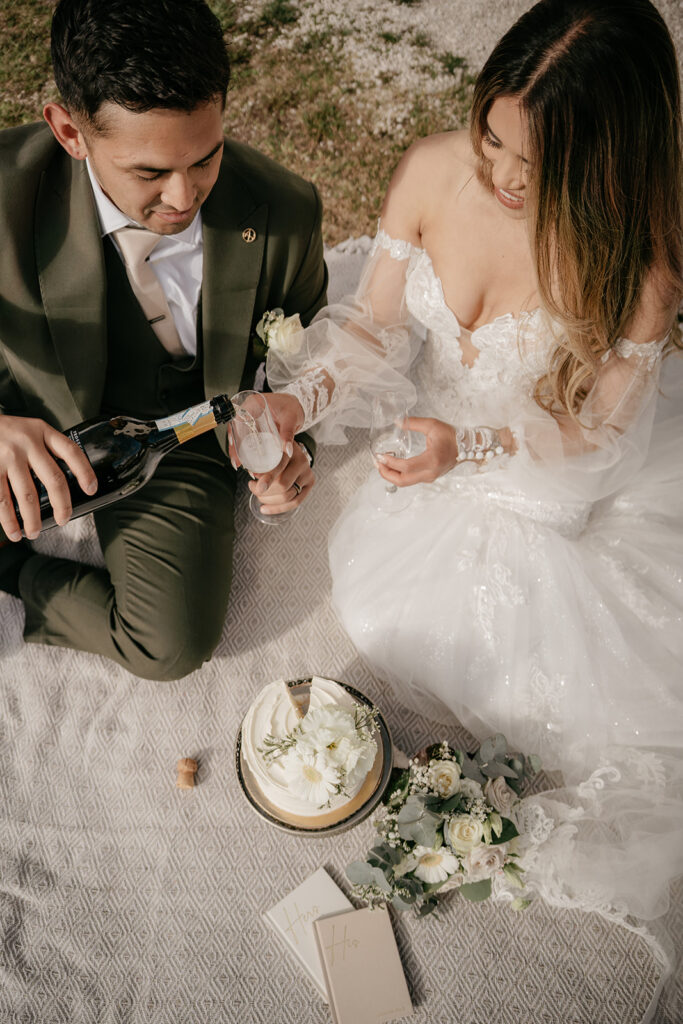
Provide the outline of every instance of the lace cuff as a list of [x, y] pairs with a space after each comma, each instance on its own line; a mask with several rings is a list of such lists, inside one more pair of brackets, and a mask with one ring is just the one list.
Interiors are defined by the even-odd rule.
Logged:
[[626, 338], [618, 339], [614, 351], [619, 358], [625, 359], [636, 358], [647, 372], [651, 372], [655, 367], [662, 354], [665, 345], [670, 334], [668, 334], [662, 339], [646, 343], [636, 343]]
[[372, 256], [380, 249], [388, 252], [391, 259], [400, 260], [409, 259], [412, 255], [421, 253], [423, 250], [402, 239], [396, 239], [391, 237], [378, 223], [378, 228], [377, 233], [372, 243], [369, 255]]
[[308, 371], [284, 387], [278, 389], [279, 393], [290, 394], [298, 400], [304, 412], [304, 422], [301, 430], [306, 431], [319, 420], [325, 411], [331, 409], [333, 395], [337, 390], [328, 370], [317, 367]]

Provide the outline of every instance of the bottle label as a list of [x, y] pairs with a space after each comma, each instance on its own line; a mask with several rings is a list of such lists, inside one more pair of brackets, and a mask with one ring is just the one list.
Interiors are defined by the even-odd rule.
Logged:
[[180, 444], [213, 428], [217, 425], [213, 407], [209, 400], [166, 418], [155, 421], [156, 428], [161, 431], [173, 429], [177, 436]]
[[85, 454], [85, 450], [79, 433], [75, 428], [71, 428], [68, 432], [67, 437], [77, 444], [81, 451]]

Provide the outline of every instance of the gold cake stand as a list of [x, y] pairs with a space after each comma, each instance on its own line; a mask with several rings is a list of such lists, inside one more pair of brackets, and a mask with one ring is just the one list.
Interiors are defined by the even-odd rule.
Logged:
[[[352, 801], [346, 806], [328, 814], [307, 818], [285, 814], [268, 800], [255, 779], [242, 754], [242, 726], [238, 733], [235, 746], [235, 762], [238, 779], [241, 789], [253, 810], [272, 825], [291, 834], [310, 836], [332, 836], [353, 827], [370, 815], [380, 801], [389, 783], [393, 764], [391, 735], [383, 715], [377, 708], [375, 739], [378, 747], [377, 754], [364, 785]], [[372, 701], [362, 693], [346, 683], [336, 681], [356, 702], [371, 708], [375, 707]], [[308, 679], [287, 681], [288, 686], [310, 683]]]

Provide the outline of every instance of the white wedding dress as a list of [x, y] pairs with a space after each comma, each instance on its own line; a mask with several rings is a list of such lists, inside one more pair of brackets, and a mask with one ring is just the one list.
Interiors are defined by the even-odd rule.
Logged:
[[519, 451], [484, 464], [462, 463], [432, 484], [416, 485], [408, 508], [389, 514], [375, 512], [368, 483], [355, 495], [330, 534], [330, 559], [335, 607], [356, 646], [378, 675], [391, 682], [399, 699], [427, 714], [449, 709], [479, 740], [501, 731], [516, 750], [539, 754], [546, 769], [561, 769], [567, 787], [524, 804], [524, 824], [532, 839], [527, 860], [529, 885], [557, 904], [596, 909], [614, 919], [653, 919], [667, 910], [668, 881], [683, 870], [683, 363], [677, 354], [661, 359], [666, 339], [644, 345], [621, 340], [604, 365], [582, 409], [583, 428], [556, 421], [536, 404], [532, 393], [555, 345], [555, 327], [542, 311], [502, 316], [468, 334], [478, 357], [466, 366], [460, 342], [465, 332], [448, 306], [428, 253], [380, 230], [374, 242], [356, 296], [319, 313], [297, 353], [269, 352], [268, 376], [272, 386], [298, 395], [319, 442], [343, 442], [345, 426], [368, 426], [371, 397], [383, 388], [402, 392], [413, 406], [410, 414], [437, 418], [457, 426], [512, 427]]

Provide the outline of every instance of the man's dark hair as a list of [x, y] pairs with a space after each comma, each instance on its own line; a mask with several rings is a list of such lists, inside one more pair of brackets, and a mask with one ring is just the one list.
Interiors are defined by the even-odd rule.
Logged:
[[230, 74], [229, 61], [220, 23], [204, 0], [59, 0], [52, 22], [51, 48], [55, 79], [66, 109], [98, 127], [97, 112], [103, 103], [112, 102], [136, 113], [161, 108], [189, 111], [218, 97], [224, 102]]

